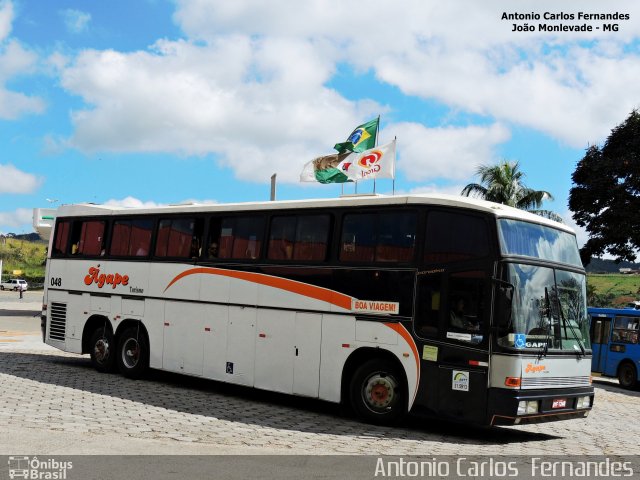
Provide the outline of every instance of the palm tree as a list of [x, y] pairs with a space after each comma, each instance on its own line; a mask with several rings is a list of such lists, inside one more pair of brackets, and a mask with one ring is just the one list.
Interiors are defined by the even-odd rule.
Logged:
[[480, 183], [471, 183], [465, 186], [460, 195], [473, 196], [489, 201], [503, 204], [528, 211], [562, 223], [561, 217], [555, 213], [547, 210], [540, 210], [543, 200], [553, 200], [553, 196], [549, 192], [542, 190], [535, 190], [524, 185], [522, 181], [524, 174], [519, 168], [519, 163], [505, 160], [496, 165], [480, 165], [475, 173], [480, 177]]

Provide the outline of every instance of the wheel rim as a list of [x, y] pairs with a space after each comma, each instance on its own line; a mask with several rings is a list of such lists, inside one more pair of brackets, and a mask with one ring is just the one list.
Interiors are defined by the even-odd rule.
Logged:
[[122, 353], [122, 360], [124, 365], [128, 368], [134, 368], [138, 364], [140, 351], [139, 344], [137, 340], [133, 338], [128, 338], [123, 346]]
[[396, 390], [398, 387], [398, 382], [393, 376], [382, 372], [378, 372], [369, 376], [363, 384], [362, 395], [363, 402], [368, 409], [375, 413], [384, 413], [389, 411], [395, 404], [397, 397]]
[[108, 338], [102, 338], [98, 340], [94, 346], [94, 356], [97, 362], [103, 364], [109, 359], [110, 355], [110, 346]]
[[620, 377], [620, 382], [623, 386], [627, 386], [631, 385], [634, 381], [634, 376], [635, 372], [633, 372], [632, 368], [627, 365], [623, 365], [621, 368]]

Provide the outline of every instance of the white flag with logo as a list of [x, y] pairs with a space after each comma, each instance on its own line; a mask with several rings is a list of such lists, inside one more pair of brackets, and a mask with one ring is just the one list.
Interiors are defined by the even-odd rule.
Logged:
[[395, 153], [396, 139], [385, 145], [376, 147], [359, 153], [353, 153], [349, 155], [338, 165], [337, 169], [343, 173], [351, 180], [357, 181], [366, 179], [381, 178], [395, 178]]

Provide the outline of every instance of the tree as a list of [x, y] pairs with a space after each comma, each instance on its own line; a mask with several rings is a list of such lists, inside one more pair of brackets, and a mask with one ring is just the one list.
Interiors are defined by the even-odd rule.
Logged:
[[572, 175], [573, 186], [569, 195], [569, 207], [577, 224], [585, 229], [590, 237], [580, 251], [583, 263], [587, 265], [592, 257], [608, 253], [620, 260], [635, 261], [636, 251], [640, 246], [640, 114], [635, 109], [624, 122], [613, 129], [602, 147], [592, 146], [588, 148], [585, 155], [578, 163], [576, 169]]
[[540, 210], [544, 200], [553, 200], [553, 196], [547, 191], [532, 189], [523, 184], [524, 172], [520, 171], [519, 163], [505, 160], [496, 165], [480, 165], [475, 173], [480, 177], [480, 183], [471, 183], [465, 186], [460, 195], [465, 196], [473, 195], [485, 200], [503, 204], [532, 212], [550, 219], [561, 222], [561, 218], [556, 214], [547, 210]]

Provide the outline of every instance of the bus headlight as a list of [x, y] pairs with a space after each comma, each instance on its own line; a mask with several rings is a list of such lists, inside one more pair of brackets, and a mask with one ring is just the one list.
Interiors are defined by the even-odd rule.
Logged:
[[578, 397], [576, 405], [576, 409], [590, 408], [591, 404], [591, 400], [590, 396], [585, 396], [583, 397]]
[[529, 401], [519, 401], [517, 413], [519, 415], [531, 414], [538, 413], [539, 409], [537, 400], [531, 400]]

